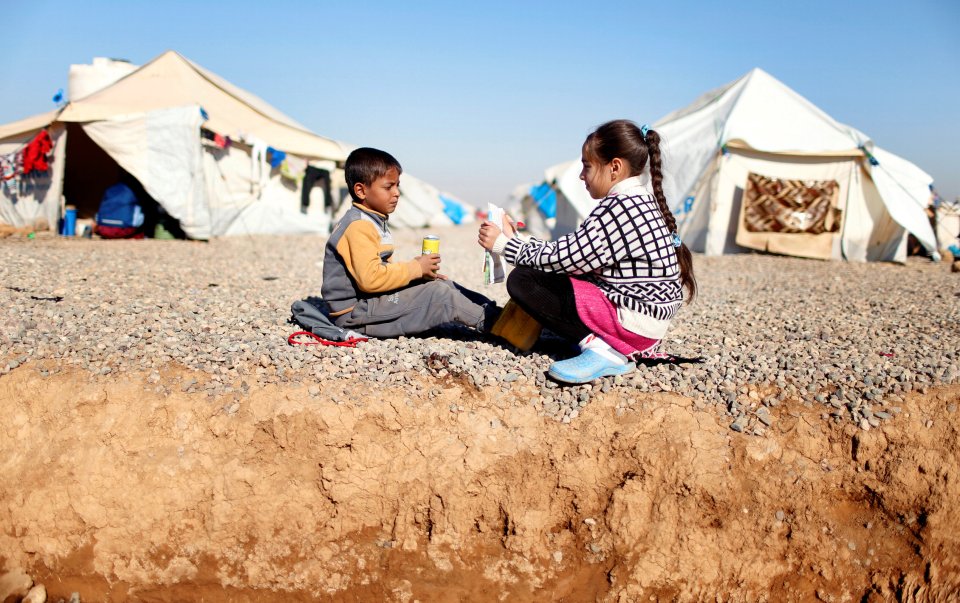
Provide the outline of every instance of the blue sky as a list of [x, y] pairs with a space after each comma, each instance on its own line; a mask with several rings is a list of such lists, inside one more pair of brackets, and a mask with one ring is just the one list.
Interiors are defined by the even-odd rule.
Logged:
[[215, 2], [111, 1], [107, 0], [6, 2], [1, 40], [0, 124], [53, 108], [52, 95], [66, 86], [68, 65], [101, 56], [124, 58], [140, 65], [170, 48], [254, 93], [318, 133], [357, 145], [376, 146], [394, 153], [408, 171], [475, 204], [502, 202], [516, 185], [539, 179], [547, 166], [577, 157], [583, 137], [600, 122], [621, 117], [651, 123], [706, 91], [736, 79], [754, 67], [761, 67], [844, 123], [864, 131], [881, 146], [918, 164], [933, 176], [938, 190], [950, 199], [960, 195], [960, 3], [956, 0], [901, 2], [878, 1], [804, 2], [486, 2]]

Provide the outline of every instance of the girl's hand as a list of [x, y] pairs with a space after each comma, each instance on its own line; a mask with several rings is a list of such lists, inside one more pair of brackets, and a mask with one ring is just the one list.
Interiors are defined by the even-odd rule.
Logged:
[[516, 231], [516, 227], [511, 217], [505, 213], [503, 217], [503, 226], [502, 231], [504, 235], [508, 238], [513, 237]]
[[[478, 241], [481, 247], [487, 250], [492, 250], [497, 239], [501, 232], [501, 231], [496, 225], [491, 222], [484, 220], [481, 225], [479, 230]], [[504, 221], [506, 222], [506, 217]]]
[[484, 249], [491, 250], [501, 232], [508, 238], [513, 237], [516, 232], [516, 227], [512, 219], [509, 215], [505, 214], [502, 221], [502, 230], [491, 222], [486, 220], [481, 224], [479, 233], [478, 242]]

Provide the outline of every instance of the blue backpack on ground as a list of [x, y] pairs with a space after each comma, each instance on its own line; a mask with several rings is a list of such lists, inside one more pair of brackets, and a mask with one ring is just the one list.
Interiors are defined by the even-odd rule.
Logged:
[[104, 192], [96, 218], [97, 225], [118, 228], [138, 228], [144, 224], [144, 214], [135, 194], [127, 184], [119, 183], [110, 187]]

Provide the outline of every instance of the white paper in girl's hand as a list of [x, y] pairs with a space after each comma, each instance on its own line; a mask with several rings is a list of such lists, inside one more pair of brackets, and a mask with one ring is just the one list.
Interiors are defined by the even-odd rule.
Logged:
[[[486, 250], [484, 264], [484, 284], [489, 285], [495, 283], [502, 283], [505, 279], [505, 271], [501, 255]], [[504, 209], [491, 203], [488, 206], [488, 213], [487, 220], [498, 226], [502, 229], [504, 214]]]

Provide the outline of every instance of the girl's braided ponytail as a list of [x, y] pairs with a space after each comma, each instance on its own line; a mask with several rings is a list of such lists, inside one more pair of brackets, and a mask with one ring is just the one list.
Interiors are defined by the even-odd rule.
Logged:
[[[678, 240], [676, 220], [669, 207], [663, 189], [662, 158], [660, 148], [660, 136], [655, 130], [646, 130], [646, 134], [643, 138], [647, 146], [652, 186], [657, 202], [669, 231], [677, 235], [676, 240]], [[681, 243], [676, 251], [681, 274], [681, 283], [688, 293], [687, 302], [689, 303], [697, 295], [697, 285], [693, 268], [692, 254], [685, 244]]]

